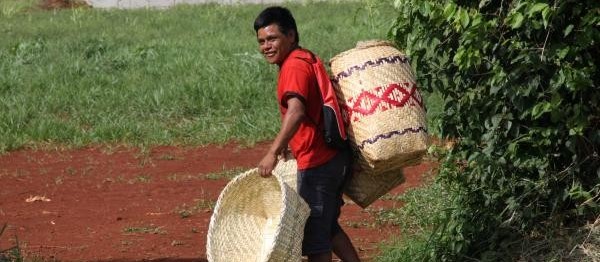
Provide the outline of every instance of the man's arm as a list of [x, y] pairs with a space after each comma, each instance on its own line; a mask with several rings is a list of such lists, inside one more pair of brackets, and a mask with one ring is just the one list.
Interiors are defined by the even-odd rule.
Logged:
[[298, 129], [305, 116], [305, 106], [299, 98], [296, 97], [292, 97], [287, 100], [287, 110], [285, 115], [283, 118], [281, 128], [279, 132], [267, 153], [260, 162], [258, 166], [260, 176], [267, 177], [272, 175], [272, 171], [277, 163], [277, 156], [283, 154], [287, 148], [289, 142]]

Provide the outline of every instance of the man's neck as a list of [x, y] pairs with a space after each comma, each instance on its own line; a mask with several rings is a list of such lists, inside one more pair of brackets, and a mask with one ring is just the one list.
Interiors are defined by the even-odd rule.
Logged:
[[298, 49], [302, 49], [301, 48], [297, 43], [290, 51], [286, 56], [281, 63], [282, 64], [278, 64], [278, 65], [280, 69], [284, 62], [288, 59], [288, 58], [291, 53]]

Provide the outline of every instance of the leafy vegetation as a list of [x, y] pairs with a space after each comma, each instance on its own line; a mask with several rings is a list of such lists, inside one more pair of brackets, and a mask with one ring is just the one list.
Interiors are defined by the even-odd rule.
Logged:
[[[443, 137], [457, 140], [455, 147], [443, 155], [438, 181], [449, 194], [447, 208], [434, 213], [436, 225], [428, 228], [426, 237], [402, 250], [404, 255], [411, 255], [410, 260], [456, 261], [473, 260], [513, 261], [523, 259], [523, 245], [545, 237], [564, 234], [563, 230], [583, 224], [599, 215], [600, 185], [600, 101], [599, 82], [600, 1], [543, 1], [531, 0], [509, 1], [466, 1], [396, 0], [400, 16], [390, 32], [411, 58], [420, 86], [439, 93], [443, 100], [442, 113], [435, 121]], [[552, 249], [547, 245], [536, 250], [537, 254], [548, 253]], [[560, 259], [564, 257], [546, 257], [550, 259]]]
[[[277, 68], [267, 64], [258, 51], [252, 22], [264, 5], [220, 5], [178, 6], [164, 10], [99, 10], [87, 8], [47, 11], [17, 7], [17, 2], [10, 0], [1, 4], [4, 14], [0, 18], [0, 134], [0, 152], [26, 147], [57, 145], [77, 146], [121, 143], [134, 145], [189, 144], [225, 143], [234, 139], [249, 144], [274, 137], [278, 127], [274, 90]], [[311, 49], [325, 59], [354, 46], [356, 41], [374, 38], [384, 38], [389, 25], [395, 20], [391, 3], [371, 1], [367, 8], [359, 2], [285, 4], [292, 10], [298, 22], [302, 45]]]
[[[23, 261], [23, 260], [20, 247], [19, 248], [19, 243], [17, 238], [15, 236], [15, 245], [9, 248], [4, 249], [0, 249], [0, 262], [19, 262]], [[8, 225], [5, 222], [0, 230], [0, 236], [1, 238]]]

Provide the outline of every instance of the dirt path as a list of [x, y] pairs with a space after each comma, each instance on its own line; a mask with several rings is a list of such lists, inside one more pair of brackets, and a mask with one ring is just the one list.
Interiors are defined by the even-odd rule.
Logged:
[[[206, 235], [212, 208], [221, 190], [228, 181], [228, 176], [255, 166], [267, 148], [267, 144], [260, 144], [252, 148], [241, 148], [235, 145], [197, 148], [169, 147], [157, 147], [144, 154], [138, 150], [125, 148], [92, 148], [76, 150], [44, 151], [18, 151], [0, 156], [0, 227], [7, 222], [7, 230], [0, 237], [0, 251], [14, 245], [16, 236], [21, 248], [29, 258], [35, 257], [50, 261], [205, 261]], [[398, 233], [398, 228], [389, 225], [385, 226], [377, 225], [373, 214], [351, 203], [343, 207], [342, 223], [358, 249], [362, 258], [368, 261], [378, 252], [378, 244]], [[429, 165], [424, 164], [404, 170], [408, 181], [392, 192], [399, 193], [420, 183], [422, 174], [430, 169]], [[379, 200], [369, 208], [375, 210], [400, 204], [396, 202]]]

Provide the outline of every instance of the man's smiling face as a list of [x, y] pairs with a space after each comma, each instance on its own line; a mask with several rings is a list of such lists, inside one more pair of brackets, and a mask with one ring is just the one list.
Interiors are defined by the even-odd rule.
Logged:
[[279, 28], [278, 24], [271, 24], [261, 28], [257, 32], [257, 39], [259, 44], [259, 48], [261, 52], [269, 63], [281, 65], [287, 56], [294, 48], [296, 44], [295, 41], [295, 31], [290, 31], [286, 34], [282, 33]]

